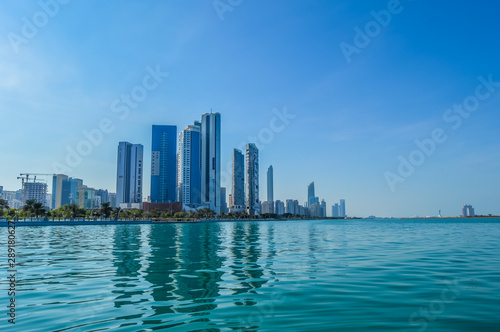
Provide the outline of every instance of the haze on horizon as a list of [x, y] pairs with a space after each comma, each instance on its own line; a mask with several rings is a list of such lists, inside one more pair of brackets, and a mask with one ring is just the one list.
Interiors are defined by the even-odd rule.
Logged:
[[[54, 164], [64, 164], [68, 147], [75, 149], [87, 133], [103, 125], [108, 131], [67, 175], [83, 179], [86, 185], [115, 192], [117, 147], [120, 141], [144, 144], [144, 197], [149, 196], [152, 124], [176, 125], [179, 131], [211, 110], [222, 114], [222, 169], [228, 169], [232, 149], [253, 141], [260, 143], [260, 200], [266, 200], [266, 167], [274, 165], [274, 199], [298, 199], [302, 205], [306, 200], [308, 183], [315, 181], [316, 196], [327, 201], [327, 213], [331, 214], [331, 205], [345, 198], [348, 216], [435, 216], [440, 209], [443, 216], [458, 216], [464, 203], [472, 203], [477, 214], [500, 214], [500, 148], [499, 120], [500, 84], [499, 3], [492, 0], [477, 2], [431, 3], [423, 1], [309, 1], [287, 0], [263, 1], [136, 1], [120, 2], [43, 0], [0, 3], [0, 108], [2, 123], [0, 184], [6, 190], [18, 190], [22, 184], [16, 178], [21, 172], [54, 173]], [[123, 96], [142, 86], [146, 94], [132, 102]], [[221, 180], [230, 193], [230, 179]], [[414, 165], [400, 166], [413, 159]]]

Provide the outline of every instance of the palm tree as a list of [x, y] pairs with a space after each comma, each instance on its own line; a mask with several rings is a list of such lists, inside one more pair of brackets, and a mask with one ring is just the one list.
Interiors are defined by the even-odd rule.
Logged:
[[35, 216], [37, 218], [42, 215], [45, 215], [46, 211], [43, 204], [39, 202], [35, 202], [32, 206], [32, 210], [31, 211]]
[[111, 217], [111, 212], [112, 214], [113, 209], [114, 208], [110, 207], [110, 202], [103, 202], [105, 203], [101, 203], [101, 207], [100, 211], [99, 211], [102, 216], [106, 219]]
[[29, 199], [31, 200], [26, 200], [25, 204], [24, 205], [22, 210], [29, 216], [32, 216], [33, 210], [33, 206], [37, 201], [33, 199]]
[[70, 215], [72, 219], [76, 218], [77, 214], [79, 208], [78, 205], [74, 204], [67, 205], [65, 206]]

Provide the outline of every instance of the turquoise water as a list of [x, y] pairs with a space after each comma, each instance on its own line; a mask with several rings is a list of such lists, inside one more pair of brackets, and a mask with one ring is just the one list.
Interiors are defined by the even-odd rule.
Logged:
[[[414, 221], [304, 221], [282, 222], [226, 222], [201, 224], [22, 227], [16, 228], [17, 254], [17, 314], [15, 328], [7, 323], [7, 278], [1, 280], [0, 304], [2, 308], [0, 330], [27, 331], [379, 331], [500, 331], [500, 220]], [[7, 228], [1, 228], [0, 243], [6, 248]], [[6, 274], [6, 258], [2, 272]]]

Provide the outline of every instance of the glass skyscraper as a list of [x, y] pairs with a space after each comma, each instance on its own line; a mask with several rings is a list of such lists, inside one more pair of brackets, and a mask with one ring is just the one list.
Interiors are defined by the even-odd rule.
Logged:
[[201, 149], [202, 153], [201, 166], [201, 196], [202, 204], [204, 204], [218, 214], [221, 212], [221, 198], [220, 187], [221, 173], [220, 169], [221, 159], [221, 117], [219, 113], [205, 113], [202, 115], [201, 128]]
[[267, 201], [272, 202], [274, 201], [273, 194], [273, 169], [272, 165], [270, 165], [267, 172]]
[[150, 198], [152, 203], [160, 203], [175, 202], [177, 198], [176, 187], [176, 171], [177, 127], [172, 125], [152, 125], [152, 144], [151, 167], [151, 191]]
[[233, 149], [232, 164], [232, 207], [239, 207], [243, 208], [245, 204], [244, 173], [245, 166], [243, 153], [237, 149]]
[[256, 213], [260, 213], [259, 205], [259, 170], [258, 153], [258, 149], [255, 144], [251, 143], [246, 145], [246, 202], [247, 212], [251, 215]]

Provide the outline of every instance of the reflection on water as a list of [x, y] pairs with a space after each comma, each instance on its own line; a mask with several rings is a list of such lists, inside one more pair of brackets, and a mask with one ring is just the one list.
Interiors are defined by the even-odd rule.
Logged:
[[[156, 225], [26, 227], [17, 229], [18, 257], [18, 331], [153, 331], [161, 329], [176, 331], [219, 331], [232, 330], [255, 331], [332, 331], [401, 330], [418, 331], [425, 325], [433, 331], [496, 331], [499, 326], [497, 317], [500, 307], [500, 267], [499, 223], [433, 222], [298, 221], [294, 222], [234, 222]], [[443, 288], [452, 281], [459, 297], [446, 305], [439, 315], [411, 320], [412, 314], [438, 300]], [[0, 236], [5, 239], [6, 231], [0, 229]], [[0, 329], [6, 326], [5, 320], [0, 322]], [[9, 300], [2, 294], [2, 304]], [[6, 282], [2, 280], [0, 285], [5, 288]]]

